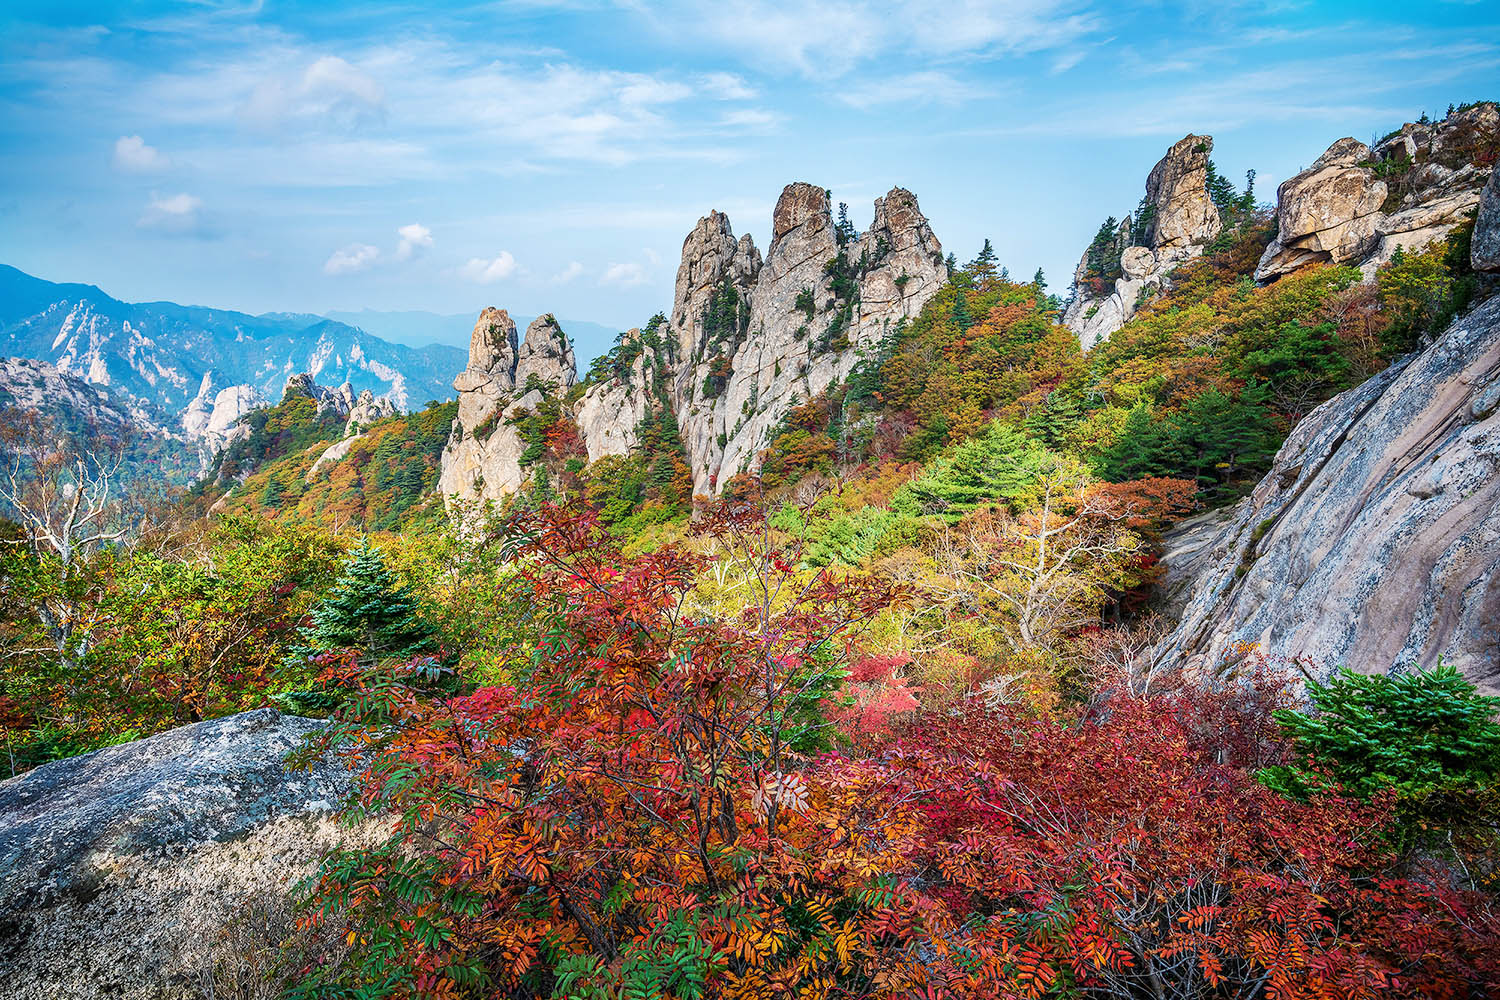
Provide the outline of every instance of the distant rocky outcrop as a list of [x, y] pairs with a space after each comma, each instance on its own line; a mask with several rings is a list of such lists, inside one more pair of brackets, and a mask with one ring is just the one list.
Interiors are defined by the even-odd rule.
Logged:
[[[1173, 266], [1196, 255], [1221, 232], [1221, 217], [1208, 192], [1210, 157], [1213, 145], [1212, 136], [1190, 134], [1173, 144], [1147, 177], [1145, 196], [1135, 213], [1126, 213], [1111, 246], [1124, 248], [1117, 257], [1119, 274], [1112, 286], [1095, 295], [1089, 287], [1091, 252], [1086, 251], [1074, 273], [1075, 293], [1063, 317], [1064, 324], [1074, 331], [1085, 349], [1109, 337], [1134, 315], [1148, 290], [1163, 287]], [[1142, 238], [1139, 246], [1133, 243], [1134, 236]]]
[[211, 996], [215, 968], [252, 944], [273, 948], [287, 931], [289, 886], [311, 870], [323, 848], [373, 835], [371, 826], [356, 832], [336, 824], [331, 814], [345, 792], [345, 771], [336, 764], [322, 764], [309, 773], [287, 771], [282, 759], [322, 723], [262, 710], [176, 729], [151, 738], [48, 764], [0, 784], [0, 995], [41, 1000], [153, 1000]]
[[210, 456], [223, 448], [228, 442], [228, 435], [240, 418], [253, 410], [266, 406], [268, 402], [264, 395], [253, 385], [241, 384], [215, 388], [213, 373], [205, 373], [197, 394], [184, 410], [180, 419], [181, 426], [189, 438], [200, 443]]
[[1275, 658], [1306, 657], [1322, 672], [1342, 665], [1367, 674], [1444, 662], [1457, 668], [1489, 693], [1500, 693], [1500, 297], [1493, 298], [1446, 330], [1433, 345], [1320, 406], [1293, 430], [1264, 480], [1223, 522], [1199, 521], [1168, 541], [1169, 580], [1179, 559], [1191, 567], [1178, 586], [1187, 596], [1181, 623], [1156, 651], [1157, 658], [1202, 670], [1216, 669], [1243, 644], [1255, 644]]
[[[785, 187], [773, 213], [771, 241], [763, 259], [749, 235], [735, 237], [728, 216], [716, 211], [700, 219], [684, 241], [671, 314], [657, 346], [635, 352], [627, 367], [594, 380], [576, 393], [572, 352], [551, 317], [541, 317], [517, 345], [514, 324], [502, 309], [483, 312], [471, 341], [469, 366], [455, 382], [460, 409], [444, 459], [440, 487], [445, 495], [490, 499], [515, 490], [526, 478], [519, 462], [526, 447], [511, 423], [550, 395], [563, 396], [591, 461], [636, 447], [638, 425], [654, 407], [665, 407], [675, 416], [698, 493], [716, 493], [735, 473], [754, 469], [785, 413], [846, 377], [906, 320], [912, 319], [949, 276], [940, 245], [911, 192], [898, 187], [875, 201], [872, 226], [863, 233], [835, 225], [827, 189], [800, 182]], [[642, 333], [632, 330], [622, 343], [639, 344]]]
[[1369, 275], [1399, 249], [1419, 249], [1445, 236], [1474, 210], [1500, 144], [1500, 110], [1492, 103], [1483, 103], [1452, 113], [1438, 122], [1408, 123], [1372, 148], [1352, 138], [1339, 139], [1308, 168], [1283, 182], [1278, 188], [1277, 237], [1266, 249], [1254, 275], [1265, 282], [1312, 263], [1335, 263], [1361, 267]]

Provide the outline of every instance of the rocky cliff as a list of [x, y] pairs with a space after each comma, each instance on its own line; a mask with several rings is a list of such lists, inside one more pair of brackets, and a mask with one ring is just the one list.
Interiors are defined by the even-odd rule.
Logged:
[[1109, 273], [1120, 272], [1111, 285], [1095, 290], [1097, 282], [1091, 283], [1091, 266], [1102, 262], [1090, 258], [1099, 254], [1092, 246], [1080, 260], [1074, 275], [1075, 293], [1064, 315], [1063, 323], [1075, 332], [1085, 350], [1112, 334], [1133, 316], [1146, 294], [1165, 283], [1172, 268], [1184, 260], [1198, 255], [1221, 231], [1219, 212], [1207, 192], [1213, 137], [1190, 134], [1173, 144], [1147, 177], [1145, 196], [1134, 214], [1126, 213], [1103, 261]]
[[1307, 169], [1283, 182], [1278, 188], [1277, 237], [1268, 247], [1256, 270], [1257, 281], [1269, 280], [1311, 263], [1351, 264], [1371, 273], [1400, 249], [1419, 249], [1444, 236], [1473, 212], [1500, 147], [1500, 110], [1491, 102], [1453, 112], [1438, 122], [1408, 123], [1371, 148], [1350, 137], [1337, 140]]
[[265, 958], [291, 933], [289, 888], [312, 868], [324, 848], [374, 835], [373, 824], [356, 832], [339, 826], [331, 816], [346, 787], [342, 768], [329, 763], [304, 774], [287, 771], [282, 758], [322, 724], [263, 710], [176, 729], [158, 736], [46, 765], [0, 784], [0, 995], [41, 1000], [159, 1000], [248, 994], [217, 992]]
[[1252, 494], [1220, 522], [1197, 522], [1167, 547], [1190, 565], [1182, 622], [1155, 652], [1158, 659], [1211, 670], [1251, 642], [1275, 658], [1303, 658], [1325, 673], [1340, 664], [1368, 674], [1445, 661], [1491, 693], [1500, 693], [1500, 297], [1495, 297], [1445, 331], [1435, 344], [1319, 407], [1297, 426]]
[[[716, 211], [702, 218], [684, 241], [671, 312], [659, 346], [640, 350], [625, 370], [610, 373], [563, 400], [576, 381], [571, 350], [549, 316], [536, 321], [518, 348], [513, 324], [504, 310], [486, 309], [471, 341], [469, 366], [454, 383], [461, 403], [439, 482], [444, 494], [490, 499], [515, 490], [526, 477], [520, 461], [526, 446], [512, 424], [548, 398], [560, 400], [579, 428], [589, 459], [625, 453], [637, 444], [636, 427], [652, 406], [666, 406], [677, 418], [697, 493], [717, 492], [736, 472], [753, 470], [785, 412], [845, 377], [905, 320], [911, 319], [948, 277], [941, 246], [911, 192], [896, 187], [875, 202], [872, 225], [862, 233], [834, 222], [827, 190], [800, 182], [784, 188], [773, 213], [771, 240], [763, 259], [749, 234], [736, 238], [728, 217]], [[532, 350], [541, 380], [528, 390], [527, 352]], [[628, 346], [642, 335], [633, 330], [623, 343]]]

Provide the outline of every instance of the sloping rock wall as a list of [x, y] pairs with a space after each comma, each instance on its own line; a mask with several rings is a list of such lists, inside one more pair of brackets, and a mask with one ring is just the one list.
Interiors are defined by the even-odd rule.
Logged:
[[1283, 445], [1269, 473], [1208, 542], [1182, 546], [1199, 564], [1181, 623], [1154, 654], [1197, 670], [1215, 670], [1243, 644], [1255, 644], [1275, 658], [1304, 658], [1324, 673], [1340, 665], [1368, 674], [1448, 662], [1489, 693], [1500, 693], [1500, 297], [1495, 297], [1445, 331], [1435, 344], [1324, 404], [1302, 421]]

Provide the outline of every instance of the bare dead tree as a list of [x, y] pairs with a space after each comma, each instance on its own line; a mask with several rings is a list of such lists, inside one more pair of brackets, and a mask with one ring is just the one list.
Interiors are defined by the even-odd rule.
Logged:
[[26, 419], [33, 415], [19, 415], [0, 426], [0, 439], [6, 455], [0, 482], [0, 513], [14, 521], [19, 530], [0, 542], [25, 550], [38, 565], [49, 567], [57, 585], [38, 588], [31, 603], [48, 648], [10, 651], [53, 655], [65, 672], [78, 666], [88, 646], [87, 622], [77, 578], [80, 567], [103, 547], [128, 533], [119, 481], [125, 452], [118, 442], [104, 439], [88, 443], [58, 432], [50, 421]]

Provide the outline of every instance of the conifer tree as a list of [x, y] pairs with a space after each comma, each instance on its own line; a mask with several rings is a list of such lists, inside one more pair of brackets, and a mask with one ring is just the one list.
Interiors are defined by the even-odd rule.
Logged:
[[386, 566], [379, 550], [364, 538], [345, 560], [340, 577], [324, 598], [312, 611], [308, 622], [298, 631], [304, 644], [295, 652], [304, 657], [341, 649], [356, 649], [372, 661], [389, 657], [404, 659], [434, 651], [436, 643], [432, 627], [421, 618], [414, 597], [395, 578]]

